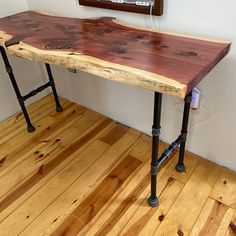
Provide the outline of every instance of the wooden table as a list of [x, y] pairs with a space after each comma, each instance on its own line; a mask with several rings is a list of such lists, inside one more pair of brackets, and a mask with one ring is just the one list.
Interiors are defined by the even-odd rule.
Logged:
[[[24, 101], [50, 86], [52, 89], [56, 104], [57, 111], [61, 112], [62, 108], [59, 102], [51, 70], [49, 64], [60, 65], [69, 68], [79, 69], [104, 78], [115, 81], [155, 91], [154, 106], [153, 131], [151, 173], [151, 195], [148, 202], [153, 207], [159, 203], [156, 194], [156, 188], [157, 172], [162, 163], [170, 157], [180, 146], [179, 159], [176, 170], [180, 172], [185, 171], [184, 160], [185, 145], [187, 136], [187, 130], [191, 99], [191, 91], [214, 67], [230, 50], [230, 42], [217, 41], [148, 30], [135, 28], [122, 24], [113, 18], [105, 17], [94, 19], [82, 19], [51, 16], [32, 11], [27, 11], [0, 19], [0, 50], [8, 73], [27, 123], [28, 131], [32, 133], [35, 129], [30, 120]], [[185, 100], [181, 135], [158, 157], [162, 94], [171, 95]], [[23, 96], [21, 94], [14, 76], [13, 71], [6, 54], [5, 49], [11, 54], [26, 59], [45, 63], [49, 78], [49, 82]]]

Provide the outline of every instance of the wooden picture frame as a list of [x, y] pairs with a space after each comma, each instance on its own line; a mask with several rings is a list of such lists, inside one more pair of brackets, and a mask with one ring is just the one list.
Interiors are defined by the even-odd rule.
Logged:
[[[145, 14], [150, 14], [150, 6], [144, 7], [146, 6], [140, 6], [133, 4], [129, 4], [115, 3], [111, 1], [99, 0], [79, 0], [79, 4], [85, 6], [87, 6], [101, 8], [116, 10], [123, 11], [138, 13]], [[154, 5], [152, 10], [152, 14], [155, 15], [161, 16], [163, 13], [163, 0], [154, 0]]]

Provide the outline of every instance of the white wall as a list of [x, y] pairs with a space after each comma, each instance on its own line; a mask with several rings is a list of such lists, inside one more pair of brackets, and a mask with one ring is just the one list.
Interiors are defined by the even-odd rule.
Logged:
[[8, 15], [13, 14], [18, 12], [27, 10], [28, 8], [27, 0], [0, 0], [1, 7], [0, 9], [0, 13], [1, 17]]
[[[23, 95], [35, 88], [39, 85], [44, 83], [45, 75], [43, 70], [42, 72], [41, 66], [37, 63], [27, 62], [21, 59], [9, 56], [9, 60], [14, 70], [16, 78]], [[20, 108], [10, 81], [6, 72], [5, 73], [5, 68], [2, 59], [0, 55], [0, 120], [4, 120], [6, 118], [19, 111], [20, 111]], [[0, 17], [5, 17], [5, 16], [28, 10], [27, 0], [0, 0]], [[27, 101], [27, 104], [31, 103], [47, 93], [43, 93]]]
[[[232, 41], [232, 48], [230, 53], [198, 86], [204, 94], [200, 110], [191, 112], [190, 133], [188, 141], [188, 149], [206, 158], [223, 165], [231, 169], [236, 170], [236, 98], [235, 94], [236, 84], [236, 50], [235, 46], [236, 28], [236, 21], [235, 17], [236, 1], [234, 0], [223, 1], [219, 0], [200, 0], [196, 1], [192, 0], [180, 0], [176, 1], [164, 0], [164, 16], [155, 18], [155, 24], [159, 26], [161, 30], [168, 31]], [[123, 123], [141, 130], [150, 134], [152, 120], [153, 98], [153, 93], [149, 91], [124, 85], [109, 81], [104, 80], [82, 72], [79, 72], [75, 75], [68, 72], [63, 68], [53, 67], [59, 92], [61, 96], [65, 97], [105, 114]], [[127, 23], [149, 27], [149, 17], [144, 15], [99, 9], [80, 6], [77, 0], [46, 0], [28, 0], [29, 9], [45, 9], [54, 12], [58, 15], [76, 17], [113, 16], [122, 21]], [[178, 110], [182, 108], [181, 102], [176, 99], [165, 96], [163, 101], [162, 132], [161, 138], [165, 141], [169, 142], [173, 141], [176, 137], [180, 128], [181, 120], [181, 114]]]

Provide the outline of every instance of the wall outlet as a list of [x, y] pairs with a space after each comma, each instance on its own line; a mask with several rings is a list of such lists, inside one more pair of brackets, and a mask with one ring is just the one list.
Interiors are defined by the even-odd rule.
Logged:
[[200, 105], [200, 103], [201, 91], [199, 89], [195, 88], [192, 90], [192, 95], [191, 108], [194, 109], [198, 109]]

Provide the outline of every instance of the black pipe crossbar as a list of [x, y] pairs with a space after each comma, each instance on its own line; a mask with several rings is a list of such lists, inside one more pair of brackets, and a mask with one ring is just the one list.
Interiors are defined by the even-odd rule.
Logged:
[[175, 141], [170, 144], [168, 148], [164, 151], [158, 160], [158, 168], [160, 168], [160, 167], [166, 160], [170, 158], [173, 153], [177, 150], [179, 146], [184, 140], [181, 135], [175, 140]]
[[31, 97], [32, 97], [41, 92], [47, 88], [51, 86], [50, 82], [49, 82], [45, 84], [37, 88], [38, 89], [33, 90], [21, 98], [24, 100], [24, 101]]

